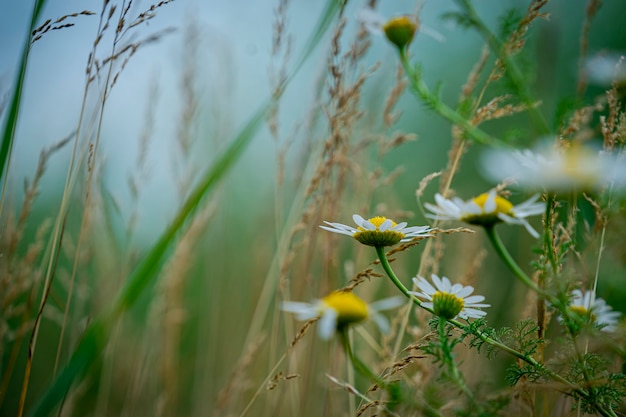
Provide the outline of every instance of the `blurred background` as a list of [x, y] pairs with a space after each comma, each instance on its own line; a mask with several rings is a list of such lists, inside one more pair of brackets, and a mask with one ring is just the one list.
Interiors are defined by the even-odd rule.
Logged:
[[[311, 301], [345, 285], [376, 258], [373, 250], [318, 230], [322, 220], [351, 224], [352, 212], [366, 217], [382, 214], [417, 226], [430, 223], [419, 206], [439, 191], [438, 179], [427, 187], [420, 203], [414, 194], [423, 178], [446, 167], [453, 139], [450, 124], [419, 102], [408, 90], [394, 96], [398, 83], [398, 53], [383, 37], [365, 35], [357, 17], [367, 2], [350, 1], [341, 14], [346, 24], [339, 33], [336, 18], [299, 72], [292, 78], [271, 115], [181, 234], [159, 267], [158, 277], [112, 331], [104, 355], [69, 394], [61, 415], [240, 415], [251, 398], [256, 401], [248, 415], [350, 415], [346, 392], [330, 385], [324, 374], [342, 375], [346, 367], [337, 344], [319, 341], [311, 331], [275, 370], [299, 326], [277, 308], [280, 300]], [[87, 10], [95, 13], [67, 18], [74, 26], [49, 31], [32, 44], [2, 214], [3, 239], [8, 241], [27, 198], [23, 180], [35, 178], [40, 153], [68, 137], [70, 142], [50, 154], [12, 260], [4, 259], [5, 276], [24, 273], [29, 277], [16, 302], [33, 313], [40, 300], [53, 221], [58, 214], [78, 128], [78, 148], [61, 254], [42, 322], [25, 405], [28, 411], [72, 353], [87, 324], [110, 304], [132, 270], [163, 233], [191, 191], [249, 119], [273, 94], [284, 71], [291, 72], [324, 13], [326, 3], [302, 1], [164, 1], [136, 26], [125, 31], [117, 46], [138, 45], [135, 52], [114, 64], [115, 84], [105, 84], [103, 71], [85, 95], [86, 69], [104, 11], [113, 3], [50, 0], [42, 13], [44, 21]], [[553, 0], [543, 9], [550, 17], [534, 22], [518, 60], [553, 132], [560, 128], [568, 105], [591, 105], [611, 84], [593, 78], [582, 96], [576, 91], [581, 63], [579, 40], [588, 1]], [[409, 49], [412, 62], [421, 65], [423, 77], [431, 89], [440, 84], [442, 99], [453, 107], [485, 44], [482, 36], [444, 17], [458, 8], [455, 1], [393, 1], [383, 1], [375, 8], [383, 17], [417, 13], [423, 28]], [[500, 264], [480, 233], [448, 235], [430, 271], [470, 282], [489, 298], [491, 325], [511, 325], [529, 309], [529, 296]], [[0, 88], [3, 123], [29, 25], [32, 3], [4, 1], [0, 9]], [[29, 333], [20, 339], [15, 329], [22, 319], [7, 316], [1, 371], [7, 382], [0, 415], [16, 415], [26, 362]], [[588, 56], [626, 51], [626, 9], [622, 0], [604, 1], [590, 24]], [[599, 294], [617, 309], [624, 310], [624, 255], [619, 233], [613, 233], [601, 272]], [[480, 177], [480, 144], [468, 147], [451, 187], [465, 200], [494, 186]], [[484, 124], [487, 131], [521, 147], [541, 139], [525, 113]], [[481, 0], [473, 2], [479, 14], [494, 32], [526, 11], [528, 1]], [[536, 242], [521, 228], [502, 227], [503, 237], [522, 266], [529, 270]], [[421, 246], [401, 254], [394, 265], [408, 284], [420, 267]], [[374, 277], [356, 289], [368, 302], [396, 293], [390, 282]], [[280, 371], [301, 377], [277, 383], [278, 388], [253, 395], [267, 377]], [[107, 30], [98, 45], [97, 56], [104, 69], [113, 41], [113, 30]], [[580, 242], [581, 259], [597, 259], [598, 241], [593, 236]], [[130, 21], [150, 9], [151, 2], [120, 2], [118, 11], [128, 6]], [[489, 98], [508, 92], [505, 82], [489, 87]], [[491, 367], [498, 382], [507, 358]], [[515, 190], [510, 199], [517, 204], [530, 196]], [[355, 59], [347, 52], [356, 45], [367, 46]], [[467, 372], [480, 381], [479, 362]], [[88, 161], [93, 161], [94, 180], [89, 186]], [[334, 134], [340, 143], [326, 155]], [[426, 324], [411, 316], [412, 327]], [[368, 324], [367, 331], [378, 338], [377, 330]], [[84, 211], [87, 188], [92, 194]], [[110, 86], [103, 106], [104, 85]], [[586, 281], [584, 273], [571, 279]]]

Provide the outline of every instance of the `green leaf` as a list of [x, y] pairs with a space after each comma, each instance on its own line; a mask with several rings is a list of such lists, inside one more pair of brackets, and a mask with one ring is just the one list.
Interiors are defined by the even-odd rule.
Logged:
[[21, 105], [21, 100], [23, 87], [29, 55], [31, 42], [31, 34], [35, 28], [36, 24], [46, 0], [36, 0], [31, 18], [31, 23], [23, 47], [19, 68], [14, 85], [13, 95], [11, 99], [5, 124], [2, 131], [2, 142], [0, 146], [0, 176], [6, 181], [9, 160], [14, 141], [15, 133]]
[[[125, 311], [132, 307], [139, 297], [154, 279], [156, 274], [178, 236], [208, 196], [238, 159], [264, 122], [267, 112], [273, 104], [273, 99], [268, 99], [249, 120], [225, 151], [207, 171], [193, 190], [173, 220], [155, 244], [132, 272], [109, 310], [101, 314], [87, 330], [83, 339], [79, 344], [70, 359], [44, 394], [29, 415], [33, 417], [49, 416], [63, 399], [74, 381], [85, 375], [91, 365], [102, 353], [107, 344], [109, 330]], [[343, 0], [329, 0], [320, 20], [297, 64], [287, 82], [291, 79], [310, 55], [338, 11], [344, 4]]]

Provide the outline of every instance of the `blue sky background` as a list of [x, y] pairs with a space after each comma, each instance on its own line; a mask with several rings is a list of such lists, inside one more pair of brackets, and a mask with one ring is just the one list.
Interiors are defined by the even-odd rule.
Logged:
[[[123, 71], [106, 107], [99, 156], [105, 163], [104, 179], [106, 186], [122, 204], [129, 197], [125, 179], [133, 171], [151, 89], [158, 84], [154, 134], [148, 154], [152, 177], [141, 191], [148, 226], [155, 221], [167, 221], [174, 207], [175, 186], [172, 180], [172, 151], [181, 111], [181, 76], [186, 64], [184, 60], [185, 28], [192, 22], [199, 27], [197, 92], [201, 99], [198, 117], [198, 141], [193, 158], [199, 166], [208, 165], [224, 141], [229, 140], [270, 93], [268, 78], [275, 0], [198, 1], [178, 0], [159, 9], [155, 18], [135, 32], [138, 39], [170, 27], [176, 31], [139, 50]], [[73, 20], [74, 27], [49, 33], [33, 46], [25, 85], [22, 112], [17, 132], [11, 170], [12, 187], [19, 192], [24, 177], [33, 175], [40, 150], [64, 138], [76, 128], [84, 89], [86, 61], [97, 30], [101, 1], [50, 0], [42, 15], [53, 20], [60, 16], [86, 9], [97, 13], [93, 16], [81, 16]], [[443, 13], [454, 9], [454, 1], [422, 1], [420, 16], [423, 25], [445, 37], [443, 42], [420, 33], [412, 47], [412, 55], [423, 64], [425, 78], [433, 86], [438, 81], [444, 81], [443, 94], [453, 103], [483, 43], [478, 35], [441, 19]], [[553, 12], [549, 26], [539, 21], [533, 30], [544, 31], [539, 53], [552, 56], [537, 82], [543, 90], [556, 93], [574, 79], [576, 72], [575, 54], [585, 1], [554, 0], [548, 9]], [[32, 2], [2, 0], [0, 19], [0, 91], [7, 96], [14, 79], [21, 47], [26, 35]], [[239, 199], [262, 198], [274, 181], [275, 147], [268, 133], [264, 129], [254, 141], [232, 176]], [[323, 43], [287, 91], [281, 106], [281, 134], [286, 135], [301, 128], [315, 102], [315, 85], [326, 67], [327, 41]], [[441, 168], [448, 144], [449, 126], [420, 106], [409, 95], [401, 102], [409, 115], [402, 118], [399, 126], [420, 135], [420, 146], [429, 146], [442, 160], [436, 161], [419, 151], [423, 171], [411, 176], [411, 181]], [[314, 27], [324, 2], [294, 1], [289, 2], [287, 31], [293, 38], [292, 64]], [[372, 48], [362, 63], [367, 66], [382, 60], [382, 66], [366, 89], [375, 98], [377, 85], [384, 86], [392, 82], [397, 63], [394, 50], [381, 38], [374, 38]], [[609, 40], [626, 36], [624, 27], [607, 25], [606, 30], [597, 30], [608, 20], [620, 18], [620, 0], [606, 1], [594, 24], [590, 52], [616, 47], [595, 32], [607, 32]], [[64, 181], [70, 146], [52, 159], [41, 197], [54, 197]], [[493, 0], [482, 0], [474, 3], [491, 27], [497, 26], [499, 16], [513, 5], [524, 7], [528, 2]], [[417, 10], [415, 1], [380, 1], [379, 13], [388, 17]], [[358, 12], [365, 2], [350, 2], [345, 15], [348, 20], [347, 34], [356, 30]], [[411, 163], [417, 153], [403, 151], [397, 155], [398, 163]], [[134, 1], [130, 16], [135, 16], [151, 4]]]

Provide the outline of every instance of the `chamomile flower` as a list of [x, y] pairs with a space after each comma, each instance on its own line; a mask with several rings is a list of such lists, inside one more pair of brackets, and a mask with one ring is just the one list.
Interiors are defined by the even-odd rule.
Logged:
[[424, 206], [433, 213], [426, 216], [438, 220], [459, 220], [473, 225], [490, 226], [500, 222], [511, 224], [523, 225], [532, 236], [536, 238], [540, 235], [532, 228], [525, 217], [540, 214], [545, 210], [545, 204], [537, 201], [540, 195], [536, 195], [524, 202], [515, 206], [506, 199], [497, 195], [495, 189], [467, 201], [462, 200], [456, 197], [451, 200], [444, 198], [439, 192], [435, 196], [436, 205], [425, 202]]
[[335, 233], [347, 235], [352, 237], [363, 244], [376, 247], [391, 246], [401, 242], [407, 242], [416, 237], [430, 237], [428, 233], [431, 229], [427, 226], [415, 226], [407, 227], [407, 223], [403, 222], [398, 224], [392, 220], [382, 216], [374, 217], [366, 220], [358, 214], [354, 214], [353, 219], [357, 227], [348, 226], [343, 224], [324, 221], [328, 226], [319, 226], [323, 229]]
[[368, 305], [360, 298], [351, 292], [341, 291], [336, 291], [319, 300], [309, 303], [287, 301], [282, 304], [282, 310], [296, 314], [297, 320], [309, 320], [319, 316], [318, 333], [321, 339], [328, 340], [338, 331], [343, 331], [349, 326], [363, 321], [370, 318], [374, 320], [383, 333], [388, 332], [390, 327], [387, 319], [378, 312], [394, 308], [403, 304], [404, 300], [402, 297], [394, 297], [381, 300]]
[[491, 150], [483, 155], [483, 166], [486, 176], [496, 181], [500, 181], [506, 178], [514, 178], [520, 187], [537, 190], [545, 190], [557, 192], [585, 191], [601, 189], [612, 183], [615, 188], [626, 188], [626, 162], [613, 156], [584, 145], [575, 144], [568, 147], [541, 146], [533, 150]]
[[475, 289], [471, 286], [465, 286], [461, 284], [452, 284], [447, 277], [440, 278], [434, 274], [431, 276], [434, 286], [423, 277], [417, 277], [413, 278], [414, 283], [422, 292], [409, 292], [419, 298], [426, 300], [422, 305], [433, 310], [436, 315], [449, 320], [459, 317], [466, 320], [470, 318], [479, 318], [484, 317], [487, 313], [479, 309], [485, 307], [490, 307], [490, 305], [482, 303], [486, 297], [479, 295], [470, 295]]
[[610, 331], [614, 330], [617, 324], [620, 313], [615, 311], [601, 298], [592, 298], [593, 294], [590, 290], [583, 292], [577, 289], [571, 292], [572, 297], [568, 306], [569, 310], [585, 322], [593, 323], [601, 327], [603, 331]]
[[421, 26], [418, 18], [414, 15], [402, 15], [393, 17], [389, 19], [382, 16], [370, 8], [362, 8], [359, 13], [358, 18], [365, 27], [368, 32], [374, 35], [384, 35], [392, 43], [402, 50], [408, 46], [412, 41], [418, 29], [428, 35], [440, 41], [446, 40], [441, 34], [431, 29]]
[[584, 67], [591, 83], [601, 86], [608, 87], [615, 83], [619, 86], [626, 85], [626, 66], [624, 63], [625, 56], [623, 51], [619, 52], [609, 52], [603, 51], [587, 58], [584, 63]]

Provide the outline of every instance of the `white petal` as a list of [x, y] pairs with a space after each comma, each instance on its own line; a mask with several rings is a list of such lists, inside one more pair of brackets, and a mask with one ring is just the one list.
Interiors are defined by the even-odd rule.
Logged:
[[386, 19], [379, 14], [371, 8], [367, 7], [360, 10], [357, 17], [360, 22], [365, 26], [366, 30], [372, 34], [377, 35], [382, 35], [383, 33], [382, 26], [386, 23]]
[[476, 303], [472, 303], [470, 304], [466, 304], [466, 308], [484, 308], [491, 307], [491, 305], [490, 304]]
[[489, 192], [488, 197], [484, 205], [484, 212], [487, 213], [491, 213], [495, 212], [497, 208], [496, 199], [496, 192], [493, 190]]
[[412, 291], [408, 291], [408, 293], [418, 298], [424, 299], [425, 300], [432, 301], [432, 297], [428, 294], [423, 292]]
[[422, 290], [425, 294], [432, 295], [436, 293], [437, 291], [425, 278], [421, 277], [420, 276], [418, 281], [418, 278], [413, 278], [413, 281], [418, 288]]
[[308, 320], [318, 316], [317, 304], [315, 304], [300, 302], [284, 301], [286, 302], [281, 303], [281, 310], [288, 312], [295, 313], [298, 320]]
[[430, 230], [429, 226], [412, 226], [410, 227], [404, 228], [401, 232], [405, 234], [405, 235], [409, 235], [416, 236]]
[[297, 302], [290, 301], [286, 301], [281, 303], [281, 310], [294, 313], [299, 313], [304, 311], [308, 311], [315, 308], [311, 303]]
[[403, 232], [405, 231], [400, 229], [404, 229], [407, 225], [409, 223], [405, 222], [402, 222], [391, 228], [391, 230], [398, 231], [403, 231]]
[[451, 289], [452, 285], [450, 280], [447, 277], [443, 276], [445, 277], [441, 277], [441, 282], [443, 286], [442, 288], [439, 288], [443, 291], [450, 293], [452, 293]]
[[361, 227], [362, 227], [367, 230], [371, 231], [375, 231], [376, 230], [376, 226], [374, 224], [367, 220], [366, 220], [362, 223]]
[[346, 230], [337, 229], [335, 228], [331, 228], [326, 226], [320, 225], [319, 227], [327, 231], [339, 234], [345, 234], [343, 235], [353, 236], [354, 234], [354, 232]]
[[[474, 290], [475, 289], [471, 286], [464, 286], [462, 290], [457, 293], [456, 294], [457, 297], [464, 298], [471, 294]], [[464, 301], [467, 302], [467, 300]]]
[[386, 231], [392, 227], [393, 223], [390, 219], [387, 219], [380, 225], [379, 230], [382, 232]]
[[484, 301], [485, 297], [481, 295], [473, 295], [475, 296], [471, 296], [464, 299], [464, 302], [467, 304], [478, 303]]
[[372, 312], [382, 311], [395, 308], [402, 305], [406, 302], [405, 298], [401, 296], [395, 296], [379, 300], [370, 304], [369, 306]]
[[318, 334], [322, 340], [329, 340], [334, 334], [336, 330], [337, 324], [337, 317], [338, 315], [335, 309], [330, 308], [326, 308], [323, 312], [320, 320], [318, 324]]
[[464, 308], [459, 315], [459, 317], [466, 319], [471, 318], [478, 318], [486, 316], [487, 313], [481, 310], [474, 309], [470, 308]]
[[460, 283], [456, 283], [451, 286], [450, 293], [458, 296], [458, 292], [463, 289], [463, 285], [459, 284]]
[[323, 222], [330, 226], [337, 229], [342, 230], [353, 232], [355, 232], [358, 230], [353, 227], [339, 223], [337, 223], [325, 221]]
[[446, 212], [440, 207], [436, 205], [426, 202], [425, 204], [424, 202], [424, 207], [433, 212], [439, 214], [445, 214]]
[[467, 202], [463, 208], [463, 214], [465, 215], [469, 214], [470, 215], [477, 215], [481, 214], [485, 211], [482, 207], [472, 200], [472, 201]]
[[531, 236], [532, 236], [535, 238], [539, 238], [540, 235], [539, 234], [527, 221], [525, 221], [522, 223]]
[[390, 326], [389, 322], [386, 317], [380, 314], [377, 313], [372, 316], [372, 318], [377, 325], [381, 331], [381, 332], [385, 334], [389, 332], [390, 328]]
[[419, 28], [419, 32], [430, 37], [435, 40], [442, 43], [446, 41], [446, 37], [442, 34], [434, 29], [422, 24]]
[[362, 226], [366, 221], [364, 218], [357, 214], [355, 214], [352, 216], [353, 220], [357, 226]]

